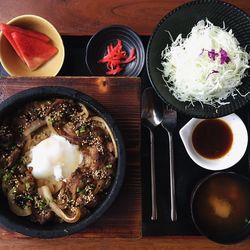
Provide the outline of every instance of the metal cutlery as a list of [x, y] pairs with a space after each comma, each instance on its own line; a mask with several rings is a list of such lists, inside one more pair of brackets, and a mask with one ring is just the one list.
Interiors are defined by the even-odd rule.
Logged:
[[161, 124], [164, 129], [168, 132], [169, 144], [169, 148], [170, 168], [170, 185], [171, 205], [171, 218], [172, 222], [177, 221], [177, 214], [176, 201], [175, 186], [174, 167], [174, 158], [173, 143], [173, 139], [172, 135], [177, 123], [177, 112], [170, 107], [170, 105], [168, 105], [164, 104], [163, 113], [163, 118]]
[[154, 141], [154, 128], [158, 126], [161, 123], [162, 119], [162, 104], [158, 99], [155, 94], [153, 89], [152, 88], [148, 88], [146, 89], [145, 89], [142, 95], [142, 108], [141, 115], [142, 121], [144, 126], [147, 127], [150, 132], [150, 152], [151, 174], [151, 220], [157, 220], [157, 212], [156, 193], [155, 172], [155, 162]]

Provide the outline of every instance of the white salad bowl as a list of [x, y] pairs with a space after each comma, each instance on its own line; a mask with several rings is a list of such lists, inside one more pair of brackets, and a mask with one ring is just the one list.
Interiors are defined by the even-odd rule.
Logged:
[[198, 124], [205, 119], [198, 119], [194, 118], [189, 121], [179, 132], [181, 138], [187, 152], [190, 157], [195, 163], [203, 168], [210, 170], [214, 170], [214, 171], [226, 169], [231, 167], [235, 165], [243, 156], [246, 150], [248, 142], [248, 133], [245, 125], [239, 116], [234, 113], [217, 119], [220, 119], [227, 123], [227, 124], [231, 129], [233, 135], [233, 139], [232, 144], [230, 148], [226, 154], [219, 158], [213, 159], [209, 159], [202, 156], [197, 152], [193, 145], [192, 140], [192, 135], [195, 128]]

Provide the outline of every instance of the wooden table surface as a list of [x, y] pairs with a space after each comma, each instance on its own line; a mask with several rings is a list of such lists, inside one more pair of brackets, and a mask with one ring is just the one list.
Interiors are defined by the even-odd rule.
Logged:
[[[42, 16], [52, 22], [62, 35], [91, 35], [103, 27], [113, 24], [121, 24], [128, 25], [141, 35], [150, 35], [161, 18], [163, 16], [174, 8], [186, 2], [183, 0], [44, 0], [40, 1], [34, 0], [0, 0], [0, 22], [6, 22], [16, 16], [23, 14], [34, 14]], [[76, 249], [153, 249], [196, 250], [205, 249], [209, 250], [224, 249], [229, 249], [250, 250], [250, 239], [238, 244], [232, 245], [220, 245], [212, 242], [203, 237], [177, 237], [169, 236], [129, 238], [117, 237], [115, 238], [107, 236], [103, 237], [90, 238], [74, 237], [49, 240], [11, 237], [5, 237], [0, 238], [0, 250], [19, 249], [26, 249], [30, 250], [37, 249]], [[250, 1], [244, 0], [228, 0], [227, 2], [234, 4], [249, 14], [250, 14]]]
[[[150, 35], [161, 18], [167, 13], [178, 6], [186, 2], [185, 0], [44, 0], [40, 1], [34, 0], [0, 0], [0, 21], [5, 22], [16, 16], [24, 14], [34, 14], [42, 16], [50, 21], [59, 31], [63, 35], [91, 35], [95, 33], [100, 29], [106, 26], [114, 24], [121, 24], [129, 26], [141, 35]], [[250, 4], [248, 0], [228, 0], [227, 2], [232, 3], [248, 13], [250, 13]]]

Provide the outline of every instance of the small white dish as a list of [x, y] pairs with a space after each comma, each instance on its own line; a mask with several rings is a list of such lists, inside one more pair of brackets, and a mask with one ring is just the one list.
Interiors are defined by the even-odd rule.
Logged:
[[198, 119], [194, 118], [189, 121], [179, 132], [181, 138], [188, 154], [193, 161], [200, 166], [206, 169], [215, 171], [229, 168], [236, 164], [243, 156], [247, 148], [248, 140], [248, 133], [245, 125], [239, 116], [235, 114], [231, 114], [217, 119], [220, 119], [227, 123], [227, 124], [231, 129], [233, 136], [232, 146], [226, 154], [219, 158], [213, 159], [206, 158], [200, 155], [195, 149], [192, 142], [192, 135], [195, 128], [198, 124], [205, 119]]

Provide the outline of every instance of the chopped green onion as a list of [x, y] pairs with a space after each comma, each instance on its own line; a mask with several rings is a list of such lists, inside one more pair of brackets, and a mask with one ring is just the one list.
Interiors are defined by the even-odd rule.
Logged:
[[26, 195], [25, 198], [27, 201], [33, 201], [33, 197], [30, 195]]
[[104, 166], [109, 169], [112, 168], [112, 164], [107, 164], [109, 165]]
[[3, 180], [5, 182], [9, 181], [12, 175], [12, 173], [11, 172], [7, 172], [5, 175], [4, 173]]
[[85, 127], [83, 126], [79, 128], [79, 132], [81, 133], [85, 132]]
[[51, 125], [52, 124], [55, 122], [55, 119], [54, 119], [50, 117], [49, 116], [48, 121]]
[[31, 186], [29, 182], [25, 182], [25, 189], [28, 191], [29, 190]]
[[41, 210], [45, 209], [48, 205], [48, 202], [47, 201], [43, 199], [44, 200], [39, 201], [39, 204], [38, 205], [40, 210]]

